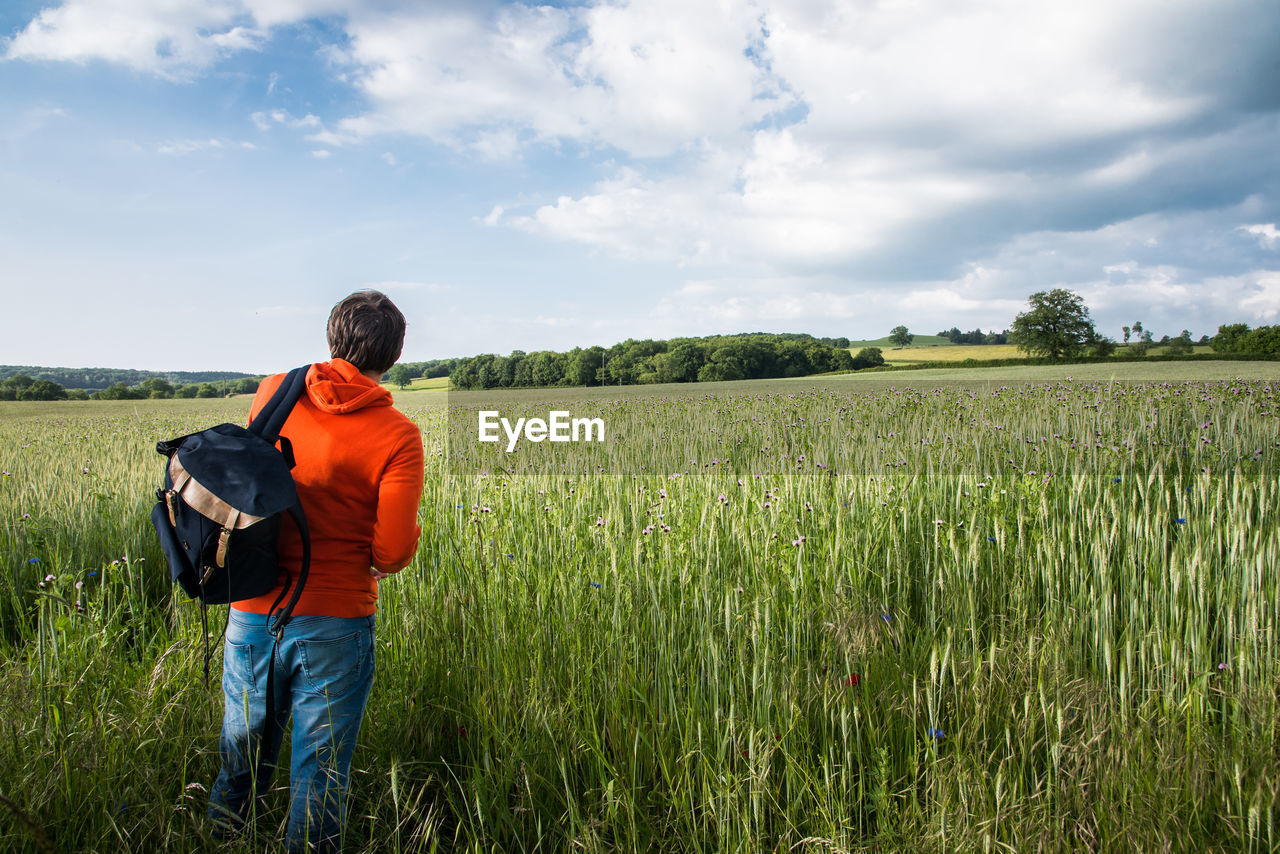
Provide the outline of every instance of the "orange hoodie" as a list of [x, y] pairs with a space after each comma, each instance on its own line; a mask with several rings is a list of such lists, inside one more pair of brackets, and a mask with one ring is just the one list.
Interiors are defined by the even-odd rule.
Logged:
[[[361, 374], [352, 363], [336, 359], [311, 365], [306, 378], [306, 390], [280, 431], [292, 444], [297, 466], [292, 471], [310, 531], [312, 553], [309, 576], [294, 614], [346, 617], [368, 616], [376, 612], [378, 582], [367, 573], [371, 566], [383, 572], [397, 572], [411, 561], [421, 535], [416, 516], [423, 486], [424, 460], [420, 431], [409, 419], [392, 407], [391, 392]], [[301, 540], [291, 520], [284, 521], [279, 540], [280, 561], [296, 581], [301, 564]], [[276, 589], [260, 597], [233, 603], [238, 610], [266, 614], [285, 585], [283, 573]], [[263, 380], [252, 404], [250, 422], [284, 379], [282, 373]]]

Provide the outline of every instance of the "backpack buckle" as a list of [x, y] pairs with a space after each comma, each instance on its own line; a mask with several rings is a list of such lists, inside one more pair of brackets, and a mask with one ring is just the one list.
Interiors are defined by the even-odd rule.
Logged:
[[171, 524], [175, 527], [177, 526], [177, 512], [178, 496], [176, 490], [170, 489], [165, 492], [165, 496], [169, 519]]
[[224, 568], [229, 544], [229, 539], [232, 532], [232, 528], [222, 527], [218, 540], [218, 545], [215, 558], [215, 562], [218, 568]]

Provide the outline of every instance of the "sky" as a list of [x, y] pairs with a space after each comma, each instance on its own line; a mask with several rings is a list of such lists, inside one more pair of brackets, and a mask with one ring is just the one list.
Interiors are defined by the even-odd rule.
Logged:
[[904, 323], [914, 332], [1007, 328], [1033, 292], [1063, 286], [1083, 296], [1100, 331], [1115, 338], [1136, 319], [1155, 334], [1213, 334], [1220, 323], [1280, 324], [1280, 7], [1272, 0], [982, 0], [661, 0], [551, 3], [358, 0], [4, 0], [0, 15], [0, 364], [268, 372], [327, 357], [323, 325], [334, 302], [367, 286], [388, 292], [409, 319], [404, 360], [613, 344], [624, 339], [762, 331], [873, 339]]

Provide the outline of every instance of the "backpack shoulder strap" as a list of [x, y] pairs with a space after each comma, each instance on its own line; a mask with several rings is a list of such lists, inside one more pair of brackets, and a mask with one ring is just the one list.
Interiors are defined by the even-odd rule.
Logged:
[[306, 374], [311, 365], [304, 365], [290, 371], [284, 378], [274, 394], [258, 413], [248, 428], [273, 445], [279, 437], [279, 433], [293, 408], [305, 391]]
[[[302, 561], [298, 578], [290, 580], [272, 605], [268, 620], [268, 630], [273, 636], [278, 637], [293, 616], [293, 611], [300, 597], [309, 575], [309, 567], [311, 559], [311, 546], [307, 521], [300, 502], [296, 502], [288, 511], [294, 520], [300, 533], [303, 550]], [[284, 607], [277, 610], [279, 603], [290, 591], [292, 586], [292, 594]], [[271, 694], [268, 690], [268, 699], [270, 702]]]

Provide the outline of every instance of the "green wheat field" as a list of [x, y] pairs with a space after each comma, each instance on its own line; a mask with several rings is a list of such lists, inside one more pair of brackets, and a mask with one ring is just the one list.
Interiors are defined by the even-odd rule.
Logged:
[[[1077, 369], [1007, 375], [905, 376], [634, 390], [608, 398], [609, 413], [687, 453], [654, 456], [650, 468], [554, 475], [509, 465], [464, 474], [449, 463], [446, 394], [398, 393], [399, 406], [421, 425], [428, 454], [420, 549], [413, 565], [381, 586], [377, 675], [354, 763], [346, 851], [825, 852], [880, 851], [1272, 851], [1280, 849], [1280, 480], [1280, 379], [1269, 365], [1212, 363], [1219, 375], [1118, 380]], [[264, 851], [278, 844], [288, 792], [274, 791], [256, 837], [220, 847], [204, 821], [208, 786], [218, 767], [220, 646], [206, 685], [199, 608], [172, 590], [148, 517], [162, 468], [154, 442], [247, 415], [248, 399], [3, 406], [0, 427], [0, 849], [19, 851]], [[211, 609], [209, 631], [216, 639], [225, 610]], [[574, 408], [593, 405], [589, 390], [575, 392]]]

